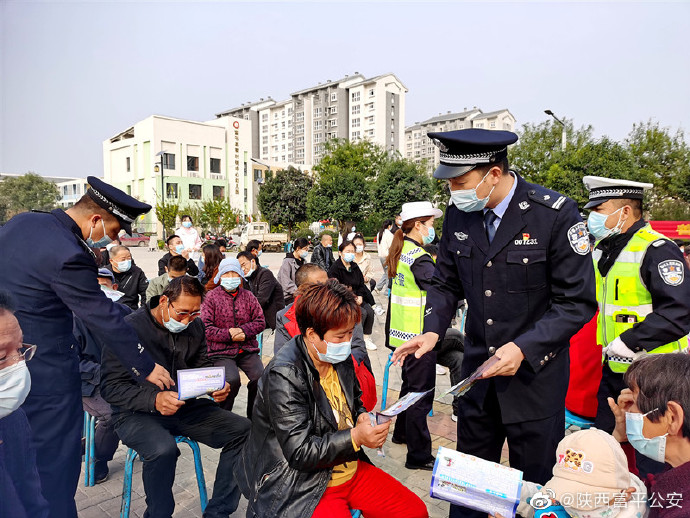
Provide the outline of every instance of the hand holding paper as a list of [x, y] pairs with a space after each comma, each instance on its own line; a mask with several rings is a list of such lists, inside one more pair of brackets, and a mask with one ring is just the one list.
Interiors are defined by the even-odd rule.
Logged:
[[231, 386], [228, 382], [225, 382], [225, 385], [223, 389], [211, 393], [211, 397], [218, 403], [220, 403], [226, 400], [229, 394]]
[[499, 358], [496, 356], [492, 356], [487, 360], [468, 377], [452, 387], [445, 393], [437, 397], [437, 400], [441, 400], [444, 396], [449, 395], [457, 396], [465, 394], [476, 382], [484, 377], [485, 373], [495, 365], [499, 363]]
[[498, 362], [484, 372], [482, 377], [487, 378], [495, 376], [511, 376], [516, 373], [525, 357], [520, 348], [513, 342], [509, 342], [498, 349], [492, 358], [498, 358]]
[[163, 391], [156, 394], [155, 407], [158, 412], [165, 416], [174, 415], [181, 406], [185, 404], [185, 402], [178, 399], [178, 393], [173, 391]]

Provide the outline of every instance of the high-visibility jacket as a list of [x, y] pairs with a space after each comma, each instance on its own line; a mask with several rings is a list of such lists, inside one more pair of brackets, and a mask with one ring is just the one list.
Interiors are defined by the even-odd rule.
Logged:
[[420, 289], [410, 268], [416, 259], [428, 253], [421, 247], [405, 239], [397, 267], [397, 273], [392, 282], [391, 294], [389, 343], [391, 347], [397, 347], [414, 337], [422, 333], [423, 326], [424, 312], [426, 301], [426, 291]]
[[[624, 332], [633, 327], [636, 322], [640, 322], [653, 312], [652, 297], [641, 278], [640, 267], [648, 248], [659, 239], [666, 239], [663, 235], [653, 230], [648, 224], [637, 231], [620, 253], [615, 262], [605, 277], [601, 276], [597, 263], [603, 252], [595, 249], [593, 254], [599, 312], [597, 327], [597, 341], [605, 347]], [[687, 351], [688, 339], [686, 335], [679, 340], [662, 345], [648, 352], [654, 354]], [[608, 359], [609, 366], [613, 372], [624, 373], [632, 362], [632, 359], [613, 356]]]

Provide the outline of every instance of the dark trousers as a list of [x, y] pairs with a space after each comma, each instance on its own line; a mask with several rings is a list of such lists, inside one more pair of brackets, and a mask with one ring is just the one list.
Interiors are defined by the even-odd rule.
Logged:
[[67, 394], [47, 395], [39, 395], [30, 393], [22, 407], [28, 418], [33, 432], [33, 444], [36, 451], [36, 460], [43, 495], [48, 502], [51, 518], [77, 518], [77, 513], [74, 498], [81, 470], [81, 439], [84, 421], [81, 398], [81, 392], [79, 388]]
[[[552, 477], [552, 469], [556, 459], [556, 450], [558, 442], [564, 437], [565, 423], [565, 407], [552, 417], [533, 421], [506, 424], [502, 423], [500, 408], [493, 381], [488, 381], [490, 385], [482, 407], [465, 397], [459, 398], [458, 433], [457, 450], [494, 462], [500, 462], [502, 448], [507, 437], [508, 442], [510, 466], [523, 471], [523, 479], [543, 485]], [[449, 517], [454, 518], [486, 518], [486, 511], [482, 512], [459, 506], [451, 505]]]
[[[427, 422], [427, 417], [433, 405], [434, 392], [432, 391], [408, 409], [397, 416], [393, 435], [395, 439], [407, 443], [407, 462], [420, 465], [433, 460], [431, 452], [431, 439]], [[411, 355], [407, 356], [402, 367], [402, 382], [400, 398], [410, 392], [421, 392], [435, 388], [435, 379], [436, 351], [431, 351], [418, 359]]]
[[[444, 338], [441, 343], [437, 353], [437, 363], [449, 369], [451, 387], [462, 381], [462, 363], [464, 355], [464, 337], [460, 331], [451, 328], [448, 329]], [[453, 414], [458, 416], [458, 410], [459, 398], [455, 397], [452, 404]]]
[[187, 401], [189, 408], [182, 407], [175, 415], [166, 416], [136, 412], [116, 416], [115, 428], [123, 443], [137, 452], [143, 461], [142, 477], [146, 496], [147, 510], [143, 516], [153, 518], [171, 518], [175, 506], [172, 488], [174, 481], [178, 450], [174, 437], [178, 435], [185, 436], [214, 448], [222, 448], [216, 473], [212, 496], [204, 513], [205, 517], [227, 517], [238, 508], [240, 492], [233, 474], [233, 468], [250, 429], [250, 421], [225, 410], [210, 401]]
[[258, 353], [250, 353], [242, 352], [234, 358], [222, 357], [214, 357], [213, 362], [215, 366], [223, 366], [225, 369], [226, 380], [230, 385], [231, 389], [228, 397], [224, 402], [220, 403], [221, 408], [231, 411], [234, 405], [234, 401], [240, 389], [240, 369], [246, 374], [249, 379], [248, 387], [247, 409], [246, 414], [250, 420], [257, 392], [257, 384], [263, 373], [264, 367], [260, 357]]
[[113, 457], [119, 445], [119, 438], [115, 433], [112, 421], [112, 410], [110, 406], [97, 391], [92, 397], [83, 397], [82, 402], [84, 410], [97, 419], [95, 431], [94, 440], [96, 467], [96, 477], [101, 472], [108, 466], [102, 464], [109, 462]]
[[[615, 418], [606, 398], [611, 397], [616, 401], [622, 390], [627, 387], [623, 379], [623, 374], [615, 373], [611, 371], [607, 363], [603, 365], [602, 378], [597, 395], [598, 405], [594, 425], [597, 428], [607, 432], [611, 434], [615, 427]], [[640, 473], [641, 480], [644, 480], [648, 474], [658, 474], [665, 470], [665, 465], [655, 461], [635, 451], [636, 465]]]
[[364, 302], [360, 307], [362, 314], [362, 320], [363, 334], [368, 336], [372, 334], [375, 314], [373, 309], [370, 304]]

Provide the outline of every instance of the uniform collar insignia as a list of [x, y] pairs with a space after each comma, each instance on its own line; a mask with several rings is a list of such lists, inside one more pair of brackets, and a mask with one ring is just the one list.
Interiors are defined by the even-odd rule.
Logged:
[[455, 232], [454, 234], [457, 240], [462, 241], [467, 239], [468, 237], [468, 235], [462, 232]]

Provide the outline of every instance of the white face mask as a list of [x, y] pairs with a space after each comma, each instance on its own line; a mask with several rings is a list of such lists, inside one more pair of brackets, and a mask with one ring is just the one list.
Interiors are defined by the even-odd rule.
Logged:
[[364, 246], [356, 246], [356, 253], [363, 253], [364, 249]]
[[18, 363], [0, 370], [0, 419], [4, 418], [19, 408], [24, 402], [31, 388], [31, 378], [25, 361], [19, 361]]

